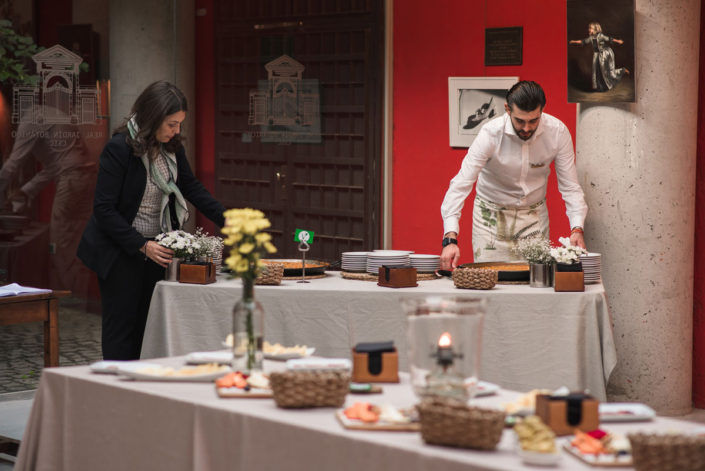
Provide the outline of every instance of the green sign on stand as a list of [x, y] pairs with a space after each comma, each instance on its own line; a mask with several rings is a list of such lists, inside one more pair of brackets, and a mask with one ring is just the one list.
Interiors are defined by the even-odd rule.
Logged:
[[309, 245], [313, 243], [314, 237], [314, 231], [310, 231], [301, 229], [296, 229], [295, 232], [295, 239], [294, 237], [295, 242], [305, 242]]

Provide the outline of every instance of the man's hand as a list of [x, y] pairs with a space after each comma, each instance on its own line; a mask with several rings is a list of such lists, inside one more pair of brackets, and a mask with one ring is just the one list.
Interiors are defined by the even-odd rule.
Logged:
[[149, 241], [145, 244], [141, 250], [145, 255], [148, 258], [152, 260], [159, 265], [166, 268], [171, 261], [173, 257], [174, 251], [161, 245], [154, 241]]
[[450, 270], [456, 268], [458, 264], [460, 256], [460, 252], [459, 247], [455, 244], [450, 244], [443, 248], [440, 259], [440, 270]]
[[584, 235], [581, 231], [576, 231], [570, 234], [570, 241], [571, 245], [579, 247], [584, 249], [587, 250], [586, 247], [584, 240]]

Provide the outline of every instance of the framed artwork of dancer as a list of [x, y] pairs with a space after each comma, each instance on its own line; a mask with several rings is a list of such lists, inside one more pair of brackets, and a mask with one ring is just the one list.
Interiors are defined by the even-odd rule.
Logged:
[[449, 77], [449, 119], [450, 147], [469, 147], [485, 122], [504, 113], [504, 104], [506, 100], [506, 93], [511, 86], [518, 81], [518, 77]]
[[598, 102], [602, 103], [635, 102], [634, 31], [635, 0], [592, 0], [588, 2], [580, 0], [567, 0], [568, 70], [568, 102]]

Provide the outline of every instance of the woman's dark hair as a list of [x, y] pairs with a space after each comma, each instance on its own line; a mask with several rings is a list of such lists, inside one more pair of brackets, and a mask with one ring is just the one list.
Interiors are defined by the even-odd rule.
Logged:
[[[166, 81], [157, 81], [146, 87], [136, 100], [131, 109], [131, 115], [135, 117], [139, 130], [134, 139], [129, 134], [127, 126], [128, 118], [116, 129], [114, 133], [127, 133], [127, 143], [132, 148], [135, 155], [141, 156], [151, 148], [158, 147], [159, 143], [156, 139], [155, 134], [167, 116], [182, 111], [187, 112], [187, 101], [183, 93], [174, 85]], [[182, 138], [180, 133], [174, 136], [170, 141], [164, 144], [164, 148], [169, 152], [175, 152], [182, 146]]]
[[523, 111], [529, 112], [534, 110], [540, 106], [542, 110], [546, 103], [546, 98], [542, 87], [537, 83], [533, 81], [519, 81], [511, 87], [507, 93], [506, 101], [510, 108], [515, 105]]

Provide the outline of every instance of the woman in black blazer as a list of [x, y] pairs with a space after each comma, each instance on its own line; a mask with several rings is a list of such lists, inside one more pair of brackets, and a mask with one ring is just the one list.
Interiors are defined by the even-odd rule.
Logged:
[[158, 244], [152, 239], [159, 233], [177, 229], [188, 219], [187, 201], [221, 228], [224, 224], [224, 208], [203, 186], [192, 173], [181, 142], [180, 129], [186, 116], [187, 104], [184, 94], [174, 85], [161, 80], [148, 86], [140, 95], [132, 107], [131, 116], [119, 127], [102, 152], [94, 199], [93, 213], [82, 236], [77, 255], [91, 269], [98, 274], [102, 305], [102, 348], [104, 360], [130, 360], [139, 358], [148, 311], [154, 286], [164, 277], [164, 269], [172, 259], [173, 251]]

